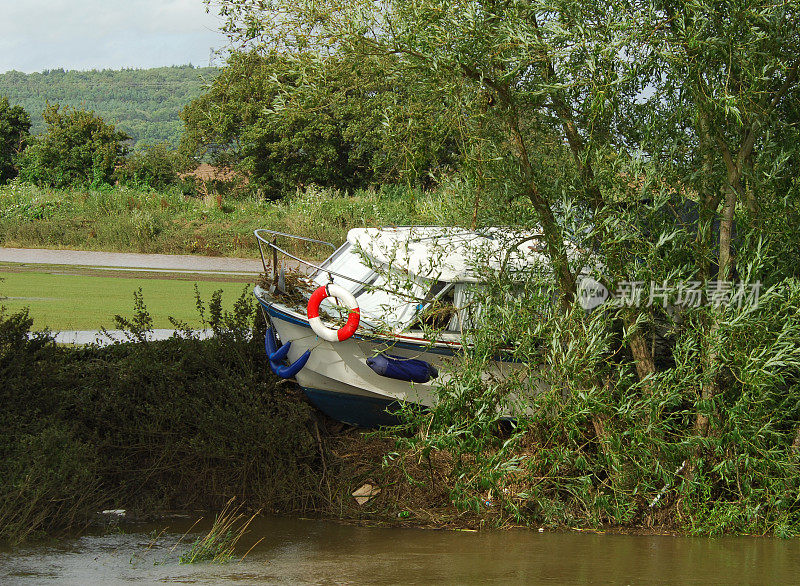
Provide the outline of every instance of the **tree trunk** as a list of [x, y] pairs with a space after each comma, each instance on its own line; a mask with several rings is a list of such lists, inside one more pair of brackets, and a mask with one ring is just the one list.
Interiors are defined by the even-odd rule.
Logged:
[[565, 312], [572, 306], [576, 292], [576, 279], [570, 270], [561, 230], [557, 223], [549, 204], [540, 193], [535, 182], [526, 144], [520, 130], [519, 121], [515, 109], [506, 95], [504, 101], [510, 105], [510, 117], [508, 122], [512, 137], [518, 148], [520, 161], [526, 181], [528, 195], [540, 220], [549, 256], [553, 264], [561, 291], [561, 300], [562, 308]]
[[[624, 320], [626, 329], [628, 330], [629, 344], [633, 356], [638, 377], [640, 381], [644, 380], [650, 375], [654, 374], [656, 370], [652, 353], [643, 332], [639, 329], [633, 316], [626, 316]], [[645, 382], [645, 388], [648, 392], [652, 392], [651, 384]]]

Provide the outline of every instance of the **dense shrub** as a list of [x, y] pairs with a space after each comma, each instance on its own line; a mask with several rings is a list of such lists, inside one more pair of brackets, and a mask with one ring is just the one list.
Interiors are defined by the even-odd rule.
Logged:
[[[177, 337], [163, 342], [123, 343], [108, 347], [58, 348], [47, 335], [28, 335], [32, 321], [26, 313], [0, 316], [0, 427], [0, 540], [18, 541], [27, 537], [80, 525], [102, 508], [126, 508], [145, 513], [177, 508], [196, 509], [220, 506], [235, 494], [255, 506], [294, 512], [315, 506], [319, 452], [306, 405], [292, 400], [263, 367], [263, 343], [249, 335], [253, 307], [242, 298], [232, 314], [224, 314], [216, 295], [207, 308], [206, 320], [216, 335], [210, 340]], [[134, 319], [124, 321], [136, 339], [139, 326], [148, 323], [142, 305]]]
[[112, 183], [114, 169], [127, 152], [126, 141], [130, 138], [90, 111], [73, 109], [56, 104], [49, 107], [42, 113], [48, 128], [45, 133], [36, 137], [20, 159], [20, 175], [22, 179], [40, 185], [63, 187], [73, 185], [96, 185]]

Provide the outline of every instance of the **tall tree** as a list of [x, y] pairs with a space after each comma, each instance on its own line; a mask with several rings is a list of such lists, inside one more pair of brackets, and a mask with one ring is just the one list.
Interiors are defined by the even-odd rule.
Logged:
[[[703, 1], [688, 3], [661, 0], [647, 4], [639, 23], [641, 53], [648, 55], [652, 95], [641, 107], [642, 118], [649, 119], [640, 145], [657, 161], [664, 175], [695, 192], [700, 211], [700, 228], [695, 243], [696, 279], [726, 282], [736, 273], [736, 252], [733, 237], [738, 209], [740, 233], [766, 227], [761, 208], [786, 207], [785, 183], [780, 181], [788, 162], [798, 157], [796, 112], [800, 59], [795, 48], [800, 45], [800, 5], [796, 2], [768, 2], [760, 0]], [[723, 318], [720, 308], [713, 308], [704, 319], [703, 383], [701, 398], [708, 404], [719, 394], [722, 367], [720, 325]], [[702, 413], [697, 420], [698, 431], [705, 436], [709, 430], [709, 417]], [[771, 240], [786, 238], [787, 234], [761, 234]], [[710, 229], [715, 222], [720, 226], [717, 231]], [[748, 251], [737, 251], [746, 257]]]
[[[435, 104], [421, 105], [407, 86], [402, 85], [378, 58], [366, 56], [351, 58], [344, 53], [323, 58], [309, 51], [298, 50], [292, 53], [276, 52], [234, 54], [206, 93], [186, 107], [182, 115], [185, 127], [182, 147], [195, 156], [207, 157], [218, 164], [235, 166], [247, 174], [251, 183], [271, 198], [294, 190], [297, 184], [315, 184], [343, 189], [364, 187], [375, 181], [395, 181], [401, 178], [414, 182], [424, 180], [426, 175], [454, 162], [455, 149], [450, 130], [437, 125], [442, 109]], [[410, 136], [401, 149], [392, 149], [397, 143], [383, 139], [387, 127], [407, 126], [419, 118], [401, 114], [403, 109], [415, 108], [429, 124], [411, 126], [421, 131]], [[390, 102], [398, 116], [394, 120], [384, 116]]]
[[128, 150], [125, 144], [129, 137], [90, 111], [61, 108], [57, 104], [49, 106], [43, 114], [48, 128], [44, 134], [36, 137], [25, 151], [20, 161], [20, 175], [24, 180], [39, 184], [60, 187], [79, 184], [100, 184], [112, 182], [115, 167], [124, 157]]
[[631, 84], [620, 83], [620, 68], [617, 58], [624, 35], [619, 34], [627, 14], [622, 2], [488, 2], [479, 0], [456, 4], [445, 4], [423, 0], [407, 0], [378, 4], [359, 0], [334, 4], [311, 2], [257, 2], [249, 0], [226, 0], [216, 3], [227, 18], [225, 30], [238, 44], [268, 50], [313, 50], [323, 55], [338, 52], [381, 57], [399, 70], [412, 71], [426, 80], [428, 92], [447, 88], [450, 97], [461, 100], [456, 122], [467, 137], [486, 144], [488, 132], [493, 153], [477, 159], [508, 160], [496, 183], [512, 184], [510, 193], [526, 195], [535, 210], [557, 275], [566, 307], [574, 299], [577, 267], [570, 265], [554, 207], [560, 197], [539, 174], [537, 155], [541, 153], [542, 135], [557, 138], [550, 142], [552, 152], [560, 154], [559, 138], [568, 144], [580, 189], [593, 209], [602, 207], [603, 199], [592, 164], [599, 151], [613, 143], [611, 129], [617, 98]]
[[20, 105], [10, 106], [7, 98], [0, 95], [0, 186], [17, 175], [16, 160], [27, 144], [31, 123], [28, 113]]

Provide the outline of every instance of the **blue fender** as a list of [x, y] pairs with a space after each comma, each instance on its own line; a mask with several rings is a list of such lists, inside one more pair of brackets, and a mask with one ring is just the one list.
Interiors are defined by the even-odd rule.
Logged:
[[265, 349], [268, 356], [274, 354], [277, 349], [273, 329], [269, 327], [266, 331], [265, 340]]
[[269, 360], [279, 363], [283, 362], [285, 359], [291, 346], [291, 340], [280, 347], [277, 351], [275, 351], [269, 355]]
[[291, 341], [284, 344], [278, 349], [276, 345], [274, 334], [272, 328], [268, 328], [265, 337], [265, 348], [269, 361], [271, 370], [278, 376], [282, 378], [293, 378], [306, 364], [310, 356], [310, 350], [307, 350], [298, 360], [291, 364], [287, 365], [282, 364], [286, 357], [291, 346]]
[[297, 361], [287, 366], [279, 366], [271, 360], [270, 363], [274, 373], [278, 376], [285, 379], [292, 378], [305, 366], [310, 356], [311, 352], [310, 350], [306, 350]]

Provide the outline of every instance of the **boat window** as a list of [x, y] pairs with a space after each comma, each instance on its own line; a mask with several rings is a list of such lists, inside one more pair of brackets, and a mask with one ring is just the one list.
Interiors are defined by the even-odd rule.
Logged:
[[460, 283], [455, 285], [454, 300], [455, 312], [451, 319], [447, 329], [451, 331], [463, 332], [473, 329], [479, 325], [482, 311], [480, 303], [479, 285], [466, 283]]
[[393, 330], [399, 330], [401, 325], [408, 321], [414, 314], [417, 304], [415, 297], [421, 296], [422, 292], [418, 286], [413, 286], [410, 291], [393, 292], [384, 275], [372, 274], [369, 287], [362, 287], [356, 296], [361, 313], [371, 321], [383, 324]]

